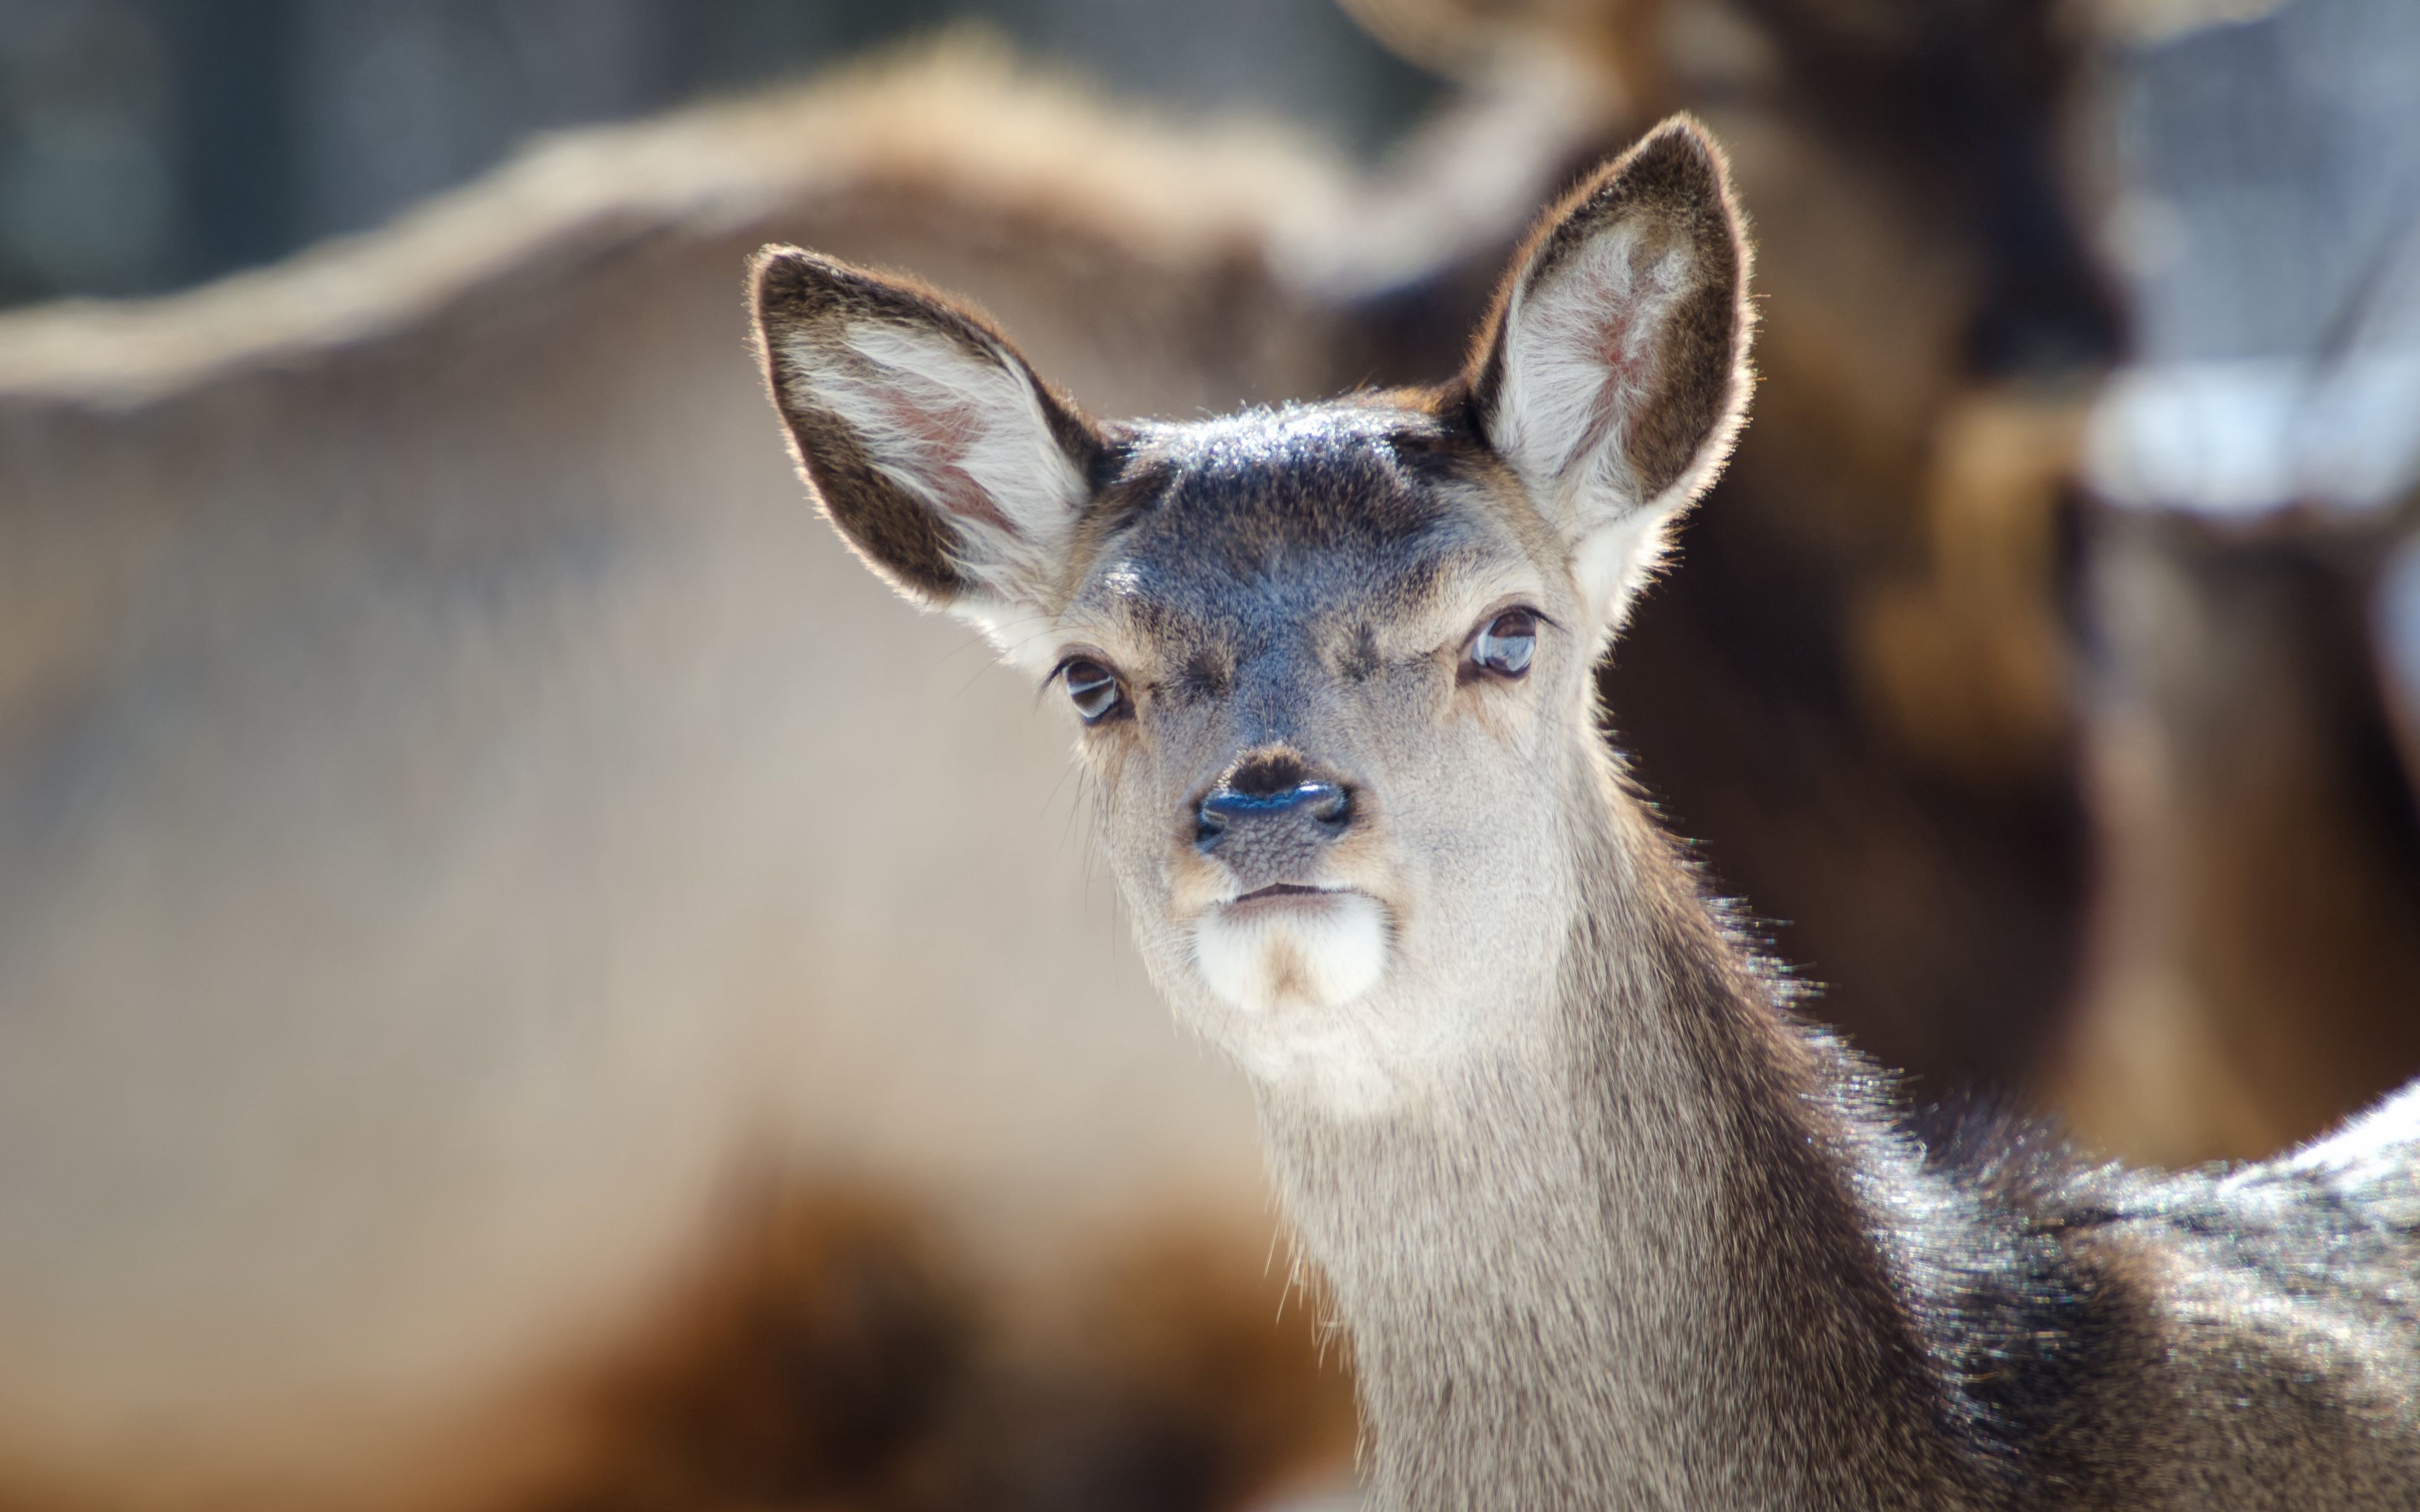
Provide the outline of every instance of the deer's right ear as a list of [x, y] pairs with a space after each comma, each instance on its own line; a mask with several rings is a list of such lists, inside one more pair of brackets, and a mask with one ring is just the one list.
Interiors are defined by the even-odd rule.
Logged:
[[1103, 440], [1092, 423], [1041, 382], [1010, 344], [979, 315], [911, 285], [795, 248], [771, 246], [758, 255], [753, 272], [757, 339], [771, 395], [789, 430], [801, 468], [829, 518], [868, 564], [912, 600], [959, 612], [1007, 643], [1015, 623], [1045, 613], [1054, 604]]

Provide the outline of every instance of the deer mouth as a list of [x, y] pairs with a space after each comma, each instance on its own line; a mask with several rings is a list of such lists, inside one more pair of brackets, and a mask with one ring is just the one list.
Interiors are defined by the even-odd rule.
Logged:
[[1342, 889], [1329, 888], [1293, 883], [1280, 883], [1268, 885], [1241, 895], [1232, 901], [1233, 905], [1283, 897], [1326, 896]]
[[1357, 895], [1356, 889], [1293, 883], [1278, 883], [1265, 886], [1229, 899], [1223, 906], [1227, 912], [1255, 913], [1274, 908], [1316, 906], [1324, 901], [1339, 900]]

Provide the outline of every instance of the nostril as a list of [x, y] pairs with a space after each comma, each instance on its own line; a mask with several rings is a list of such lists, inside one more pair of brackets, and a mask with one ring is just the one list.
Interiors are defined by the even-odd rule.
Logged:
[[1196, 811], [1196, 845], [1205, 851], [1212, 849], [1228, 829], [1227, 819], [1213, 808], [1211, 800], [1205, 799]]
[[1324, 795], [1311, 801], [1311, 815], [1316, 822], [1332, 830], [1341, 831], [1350, 825], [1353, 815], [1352, 794], [1345, 788], [1327, 784], [1316, 784], [1326, 790]]

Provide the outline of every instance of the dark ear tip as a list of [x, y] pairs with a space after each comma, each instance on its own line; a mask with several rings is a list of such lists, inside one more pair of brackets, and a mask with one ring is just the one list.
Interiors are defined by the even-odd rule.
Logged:
[[1574, 213], [1589, 222], [1620, 207], [1645, 210], [1697, 228], [1698, 233], [1742, 242], [1746, 221], [1732, 187], [1728, 159], [1719, 143], [1701, 122], [1686, 113], [1668, 116], [1606, 168], [1582, 196], [1583, 208]]
[[1686, 222], [1699, 221], [1711, 211], [1714, 220], [1739, 230], [1745, 223], [1731, 187], [1727, 157], [1717, 141], [1699, 119], [1684, 113], [1668, 116], [1620, 155], [1605, 163], [1541, 224], [1586, 233], [1609, 214], [1642, 209]]
[[1711, 159], [1719, 156], [1719, 148], [1710, 130], [1692, 112], [1681, 111], [1669, 115], [1648, 131], [1641, 139], [1642, 145], [1668, 140], [1677, 145], [1683, 145]]
[[758, 307], [763, 310], [800, 311], [827, 302], [842, 270], [838, 263], [796, 246], [777, 243], [765, 246], [752, 257], [752, 284]]
[[1663, 119], [1641, 139], [1627, 156], [1632, 163], [1658, 162], [1668, 173], [1699, 178], [1720, 197], [1729, 198], [1729, 166], [1727, 157], [1718, 141], [1700, 120], [1687, 113], [1677, 113]]

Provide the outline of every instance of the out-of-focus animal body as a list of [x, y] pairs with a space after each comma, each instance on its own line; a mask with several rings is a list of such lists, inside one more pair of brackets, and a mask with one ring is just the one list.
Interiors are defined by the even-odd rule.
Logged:
[[2112, 507], [2093, 515], [2085, 587], [2093, 627], [2081, 694], [2103, 868], [2083, 1012], [2059, 1063], [2058, 1103], [2100, 1142], [2175, 1165], [2212, 1157], [2251, 1158], [2304, 1141], [2338, 1119], [2347, 1102], [2384, 1094], [2420, 1062], [2420, 800], [2394, 723], [2396, 681], [2373, 609], [2401, 525], [2389, 514], [2368, 518], [2319, 510], [2250, 527], [2185, 514]]
[[1790, 993], [1735, 936], [1597, 737], [1593, 666], [1660, 557], [1666, 531], [1720, 470], [1747, 400], [1747, 252], [1719, 153], [1697, 126], [1674, 120], [1571, 193], [1522, 249], [1459, 377], [1438, 386], [1180, 424], [1098, 424], [1066, 403], [983, 316], [916, 286], [791, 247], [759, 260], [760, 344], [774, 401], [823, 510], [876, 571], [917, 603], [960, 613], [1076, 709], [1107, 850], [1148, 964], [1174, 1012], [1249, 1073], [1281, 1195], [1353, 1339], [1377, 1503], [1389, 1508], [2242, 1509], [2409, 1507], [2420, 1484], [2420, 1085], [2326, 1140], [2270, 1164], [2166, 1177], [2077, 1165], [2022, 1132], [1928, 1148], [1900, 1127], [1871, 1065], [1792, 1016]]

